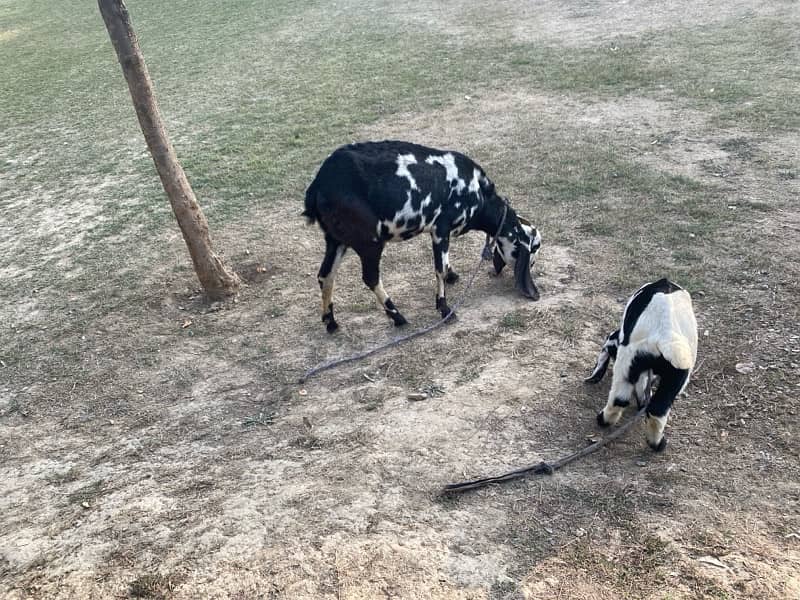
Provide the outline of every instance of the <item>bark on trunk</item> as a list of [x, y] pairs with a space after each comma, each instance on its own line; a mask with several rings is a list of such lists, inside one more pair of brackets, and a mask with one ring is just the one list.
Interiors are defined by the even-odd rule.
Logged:
[[151, 80], [125, 5], [123, 0], [98, 0], [98, 5], [116, 52], [131, 94], [135, 110], [148, 147], [188, 248], [196, 273], [205, 292], [212, 300], [235, 294], [240, 282], [236, 274], [226, 269], [220, 258], [213, 252], [207, 221], [198, 203], [169, 139], [157, 105]]

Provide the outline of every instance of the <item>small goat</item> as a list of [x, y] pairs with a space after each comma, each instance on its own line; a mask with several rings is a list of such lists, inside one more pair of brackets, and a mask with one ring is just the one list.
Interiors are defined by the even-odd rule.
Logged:
[[593, 372], [585, 381], [596, 384], [603, 378], [611, 358], [615, 360], [612, 384], [607, 404], [597, 416], [597, 423], [602, 426], [615, 424], [634, 397], [640, 407], [645, 398], [646, 389], [652, 376], [658, 376], [658, 384], [647, 409], [646, 434], [648, 443], [653, 450], [660, 452], [666, 447], [666, 439], [663, 434], [674, 399], [685, 389], [696, 360], [697, 346], [697, 326], [689, 293], [666, 278], [643, 286], [628, 300], [623, 314], [620, 328], [608, 336], [598, 357]]
[[507, 262], [513, 264], [517, 284], [523, 295], [535, 300], [540, 296], [529, 271], [542, 241], [537, 230], [518, 216], [496, 192], [494, 185], [479, 166], [461, 153], [438, 150], [402, 141], [383, 141], [354, 144], [338, 148], [323, 163], [306, 193], [304, 214], [310, 223], [317, 221], [325, 234], [326, 250], [318, 276], [322, 297], [322, 320], [330, 334], [339, 327], [334, 318], [332, 296], [336, 272], [347, 248], [352, 248], [361, 258], [363, 283], [376, 295], [379, 305], [398, 327], [407, 323], [384, 289], [379, 272], [379, 263], [386, 242], [407, 240], [423, 232], [429, 232], [432, 237], [436, 278], [436, 307], [444, 318], [451, 312], [446, 302], [445, 283], [455, 283], [459, 276], [450, 268], [448, 254], [451, 235], [457, 236], [471, 230], [480, 230], [498, 239], [494, 254], [494, 267], [498, 275]]

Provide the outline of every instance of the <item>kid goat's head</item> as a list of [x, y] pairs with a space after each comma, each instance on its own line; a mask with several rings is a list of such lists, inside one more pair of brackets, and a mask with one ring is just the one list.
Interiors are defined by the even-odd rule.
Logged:
[[533, 300], [538, 300], [540, 296], [531, 274], [531, 270], [535, 262], [536, 255], [541, 245], [541, 236], [535, 227], [528, 221], [520, 217], [509, 207], [507, 211], [506, 218], [497, 236], [497, 245], [494, 251], [493, 260], [495, 271], [498, 275], [506, 264], [513, 264], [516, 286], [523, 295]]

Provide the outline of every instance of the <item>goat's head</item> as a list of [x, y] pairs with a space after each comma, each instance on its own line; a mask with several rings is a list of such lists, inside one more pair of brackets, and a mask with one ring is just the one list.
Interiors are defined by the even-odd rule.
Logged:
[[532, 300], [538, 300], [540, 295], [531, 275], [531, 270], [535, 261], [536, 255], [541, 245], [541, 236], [535, 227], [528, 221], [520, 217], [509, 207], [505, 221], [497, 236], [497, 245], [494, 252], [493, 261], [495, 270], [498, 275], [506, 264], [513, 264], [516, 284], [521, 293]]

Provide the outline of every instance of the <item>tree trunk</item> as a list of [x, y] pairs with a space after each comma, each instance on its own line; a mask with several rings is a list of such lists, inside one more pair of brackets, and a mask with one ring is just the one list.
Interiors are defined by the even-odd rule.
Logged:
[[98, 5], [116, 52], [131, 94], [135, 110], [148, 147], [190, 253], [197, 275], [206, 294], [213, 300], [234, 294], [241, 283], [236, 274], [227, 270], [221, 260], [213, 251], [209, 234], [208, 224], [170, 142], [157, 105], [151, 80], [125, 5], [123, 0], [98, 0]]

